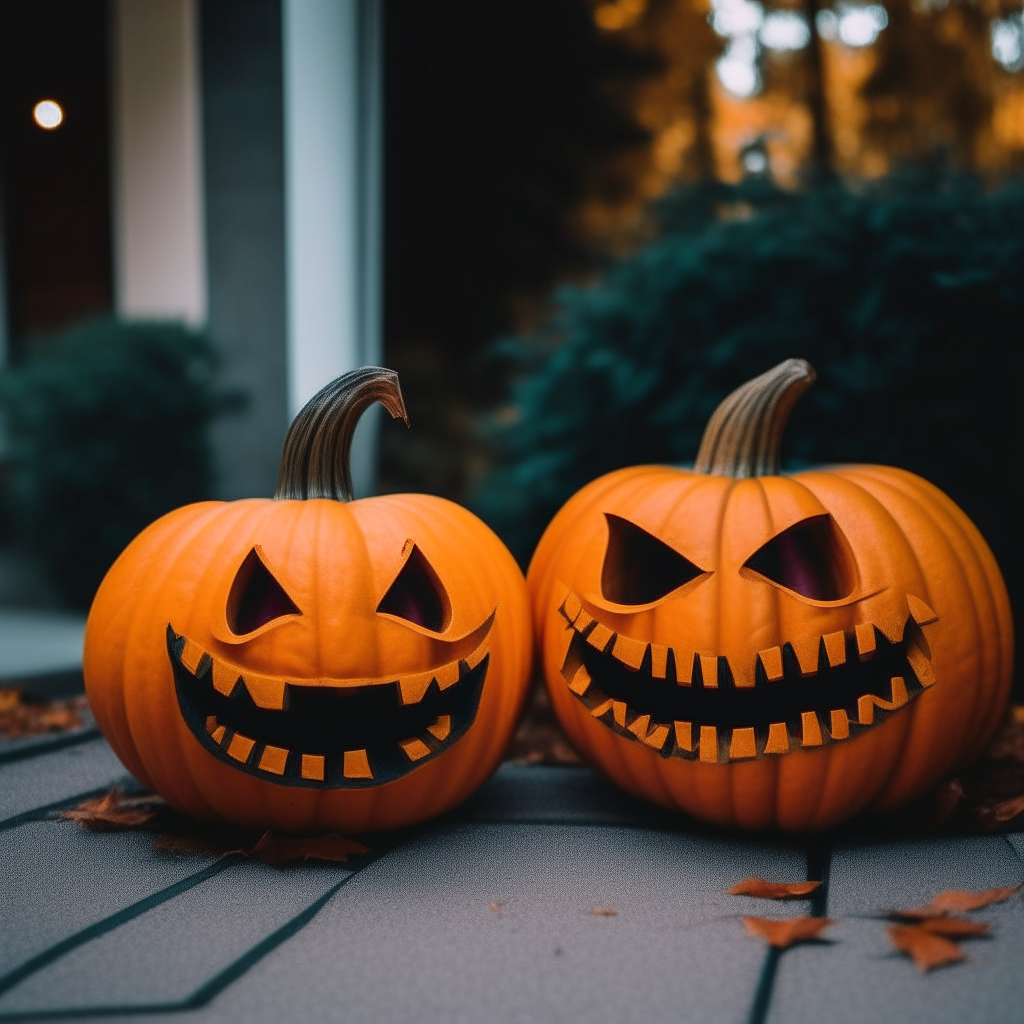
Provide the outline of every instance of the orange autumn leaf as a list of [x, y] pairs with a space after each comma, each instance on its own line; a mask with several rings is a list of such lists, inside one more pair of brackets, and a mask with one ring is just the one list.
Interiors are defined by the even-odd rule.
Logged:
[[932, 899], [929, 905], [940, 910], [945, 913], [971, 911], [1004, 901], [1020, 890], [1021, 886], [995, 888], [980, 892], [971, 892], [951, 890], [941, 892]]
[[770, 919], [743, 916], [742, 921], [750, 934], [767, 940], [773, 947], [784, 949], [798, 942], [815, 940], [819, 938], [822, 931], [834, 922], [830, 919], [823, 917], [803, 917], [791, 919]]
[[779, 899], [797, 899], [804, 898], [822, 885], [819, 881], [809, 881], [790, 883], [780, 883], [768, 882], [758, 878], [748, 878], [733, 885], [727, 892], [733, 895], [747, 895], [760, 898]]
[[601, 906], [599, 906], [594, 908], [591, 912], [592, 916], [611, 917], [617, 917], [617, 911], [613, 909]]
[[963, 918], [945, 917], [938, 917], [922, 921], [919, 926], [928, 932], [953, 939], [974, 937], [989, 934], [989, 925], [982, 922], [971, 921]]
[[924, 972], [966, 959], [965, 955], [954, 942], [919, 925], [895, 924], [888, 926], [889, 935], [894, 946], [912, 959], [917, 966]]
[[0, 737], [17, 738], [51, 732], [63, 732], [83, 728], [81, 713], [86, 708], [86, 697], [79, 697], [63, 700], [41, 701], [26, 701], [21, 691], [13, 688], [0, 688]]
[[75, 807], [64, 811], [61, 816], [78, 822], [81, 826], [92, 830], [109, 831], [139, 829], [151, 822], [156, 815], [156, 809], [151, 805], [154, 799], [151, 795], [134, 799], [123, 796], [117, 789], [113, 789], [102, 796], [84, 801]]
[[278, 836], [267, 830], [251, 849], [237, 851], [268, 864], [279, 866], [312, 860], [345, 863], [351, 856], [367, 852], [368, 847], [352, 839], [336, 834], [313, 837], [292, 837]]

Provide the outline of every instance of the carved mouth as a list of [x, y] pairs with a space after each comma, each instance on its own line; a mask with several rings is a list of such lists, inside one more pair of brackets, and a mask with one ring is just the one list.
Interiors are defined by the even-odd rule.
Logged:
[[192, 733], [208, 752], [237, 770], [283, 785], [308, 788], [366, 788], [398, 779], [446, 750], [462, 737], [475, 720], [489, 661], [488, 640], [493, 615], [476, 633], [480, 643], [464, 658], [428, 671], [380, 680], [305, 683], [255, 674], [212, 655], [168, 625], [167, 643], [180, 711]]
[[645, 745], [662, 756], [716, 763], [787, 753], [792, 749], [845, 740], [905, 707], [935, 680], [921, 626], [937, 618], [916, 598], [910, 602], [911, 612], [900, 640], [892, 642], [872, 623], [862, 623], [851, 634], [837, 632], [820, 637], [817, 665], [810, 671], [801, 667], [790, 643], [757, 653], [751, 686], [737, 686], [727, 658], [696, 654], [685, 660], [674, 649], [618, 635], [588, 615], [576, 594], [569, 593], [559, 610], [572, 632], [561, 672], [572, 694], [586, 706], [592, 716], [623, 737]]

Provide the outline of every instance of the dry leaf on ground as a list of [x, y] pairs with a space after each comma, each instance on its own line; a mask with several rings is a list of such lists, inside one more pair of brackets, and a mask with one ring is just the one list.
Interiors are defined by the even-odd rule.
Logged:
[[597, 906], [591, 912], [592, 916], [611, 917], [617, 917], [617, 911], [613, 909], [601, 906]]
[[11, 739], [51, 732], [62, 732], [82, 728], [83, 724], [81, 713], [87, 706], [86, 697], [79, 697], [63, 700], [41, 701], [26, 701], [21, 691], [11, 688], [0, 688], [0, 737]]
[[267, 830], [249, 850], [239, 850], [243, 855], [254, 857], [265, 863], [280, 866], [311, 860], [345, 863], [352, 856], [367, 852], [368, 847], [345, 836], [334, 834], [315, 837], [292, 837], [278, 836]]
[[894, 946], [913, 960], [916, 965], [924, 972], [966, 959], [965, 955], [955, 943], [946, 938], [936, 934], [920, 925], [894, 924], [888, 926], [889, 935]]
[[803, 917], [791, 919], [770, 919], [743, 916], [742, 921], [750, 934], [767, 940], [769, 944], [777, 948], [784, 949], [798, 942], [817, 940], [824, 929], [833, 923], [831, 919], [823, 917]]
[[150, 794], [140, 798], [125, 797], [116, 788], [101, 796], [85, 801], [73, 808], [63, 811], [61, 816], [78, 822], [81, 826], [92, 830], [105, 831], [127, 830], [143, 828], [155, 818], [157, 810], [153, 805], [154, 799]]
[[501, 917], [503, 912], [504, 902], [502, 901], [493, 901], [488, 904], [491, 910], [496, 916]]
[[975, 813], [977, 819], [985, 830], [994, 830], [1024, 814], [1024, 794], [1008, 799], [985, 803], [978, 806]]
[[932, 933], [953, 939], [960, 938], [968, 938], [990, 934], [989, 924], [977, 922], [962, 918], [946, 917], [940, 917], [923, 920], [919, 926]]
[[920, 920], [947, 916], [951, 913], [971, 911], [1004, 901], [1019, 891], [1022, 886], [1012, 886], [992, 889], [980, 892], [971, 892], [956, 890], [948, 890], [939, 893], [928, 903], [920, 907], [903, 910], [892, 911], [888, 916], [901, 919]]
[[817, 881], [807, 881], [791, 883], [782, 883], [768, 882], [758, 878], [748, 878], [733, 885], [727, 892], [732, 895], [747, 895], [760, 898], [779, 899], [800, 899], [805, 898], [820, 887], [821, 883]]

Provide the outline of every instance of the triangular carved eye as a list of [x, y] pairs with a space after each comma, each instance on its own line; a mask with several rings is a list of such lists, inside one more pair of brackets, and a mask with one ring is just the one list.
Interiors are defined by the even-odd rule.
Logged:
[[657, 538], [629, 521], [613, 514], [605, 513], [609, 531], [609, 539], [602, 570], [601, 587], [605, 600], [624, 605], [643, 605], [656, 601], [688, 582], [704, 574], [703, 570]]
[[280, 617], [292, 614], [301, 614], [299, 609], [266, 567], [254, 547], [246, 557], [235, 576], [229, 595], [227, 609], [227, 621], [232, 634], [243, 636]]
[[845, 598], [854, 590], [855, 572], [849, 545], [829, 514], [822, 514], [798, 522], [765, 544], [747, 560], [744, 566], [775, 583], [810, 599], [827, 601]]
[[377, 611], [397, 616], [434, 632], [443, 632], [449, 625], [451, 618], [451, 607], [449, 599], [435, 571], [415, 544], [412, 551], [395, 580], [378, 605]]

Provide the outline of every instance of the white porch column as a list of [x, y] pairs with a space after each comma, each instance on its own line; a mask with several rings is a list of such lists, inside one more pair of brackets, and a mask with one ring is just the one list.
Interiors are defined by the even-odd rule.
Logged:
[[113, 183], [115, 307], [120, 316], [135, 318], [175, 318], [200, 326], [207, 315], [206, 274], [195, 0], [112, 0], [113, 42]]
[[[282, 0], [285, 149], [286, 269], [289, 410], [293, 415], [322, 386], [343, 372], [381, 360], [382, 102], [381, 48], [382, 0]], [[368, 493], [373, 487], [378, 409], [365, 414], [353, 442], [352, 472], [357, 495]]]

